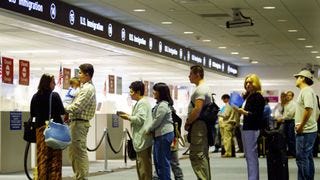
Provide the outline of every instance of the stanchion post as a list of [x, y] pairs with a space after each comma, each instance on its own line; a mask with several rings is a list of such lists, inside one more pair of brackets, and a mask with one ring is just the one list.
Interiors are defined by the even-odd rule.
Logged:
[[109, 172], [113, 171], [109, 169], [108, 168], [108, 158], [107, 151], [108, 137], [107, 139], [108, 129], [106, 128], [104, 129], [105, 137], [105, 155], [104, 156], [105, 160], [104, 167], [104, 171]]
[[124, 152], [125, 162], [125, 166], [127, 169], [127, 161], [126, 154], [126, 150], [127, 146], [126, 148], [127, 144], [126, 146], [127, 140], [127, 131], [129, 130], [125, 129], [124, 132], [124, 146], [122, 146], [126, 149], [122, 152]]

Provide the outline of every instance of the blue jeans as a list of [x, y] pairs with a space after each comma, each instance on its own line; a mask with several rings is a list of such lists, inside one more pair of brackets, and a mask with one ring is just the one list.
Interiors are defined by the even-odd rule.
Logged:
[[155, 167], [156, 172], [160, 180], [170, 180], [170, 170], [171, 152], [171, 148], [170, 146], [172, 142], [174, 137], [174, 133], [172, 132], [156, 137], [154, 139], [153, 155]]
[[313, 157], [312, 150], [313, 152], [313, 145], [317, 135], [317, 131], [313, 133], [307, 133], [297, 134], [296, 137], [296, 163], [298, 167], [298, 180], [313, 180], [314, 178], [314, 173], [315, 171]]
[[260, 132], [259, 130], [243, 130], [242, 133], [242, 138], [244, 149], [245, 156], [247, 164], [247, 166], [248, 180], [259, 180], [259, 166], [258, 155], [257, 142]]

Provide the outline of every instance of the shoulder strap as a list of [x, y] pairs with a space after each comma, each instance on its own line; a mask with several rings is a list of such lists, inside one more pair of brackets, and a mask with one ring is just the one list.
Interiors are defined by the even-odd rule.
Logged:
[[49, 121], [51, 118], [51, 110], [52, 106], [51, 108], [52, 104], [52, 91], [49, 96]]
[[191, 100], [190, 102], [193, 108], [195, 107], [195, 105]]

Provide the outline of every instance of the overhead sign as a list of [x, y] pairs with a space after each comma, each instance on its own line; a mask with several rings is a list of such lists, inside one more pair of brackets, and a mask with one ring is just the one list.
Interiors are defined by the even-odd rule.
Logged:
[[238, 76], [238, 67], [235, 65], [205, 54], [169, 41], [148, 33], [114, 21], [93, 13], [68, 4], [62, 1], [48, 0], [44, 1], [26, 0], [2, 0], [0, 3], [0, 8], [12, 11], [50, 22], [56, 24], [83, 32], [106, 39], [140, 49], [154, 53], [174, 59], [179, 62], [183, 62], [189, 64], [197, 64], [214, 71], [234, 76]]
[[13, 59], [5, 57], [2, 57], [2, 82], [4, 83], [13, 84], [13, 76], [14, 70]]
[[29, 85], [30, 73], [30, 65], [29, 61], [23, 60], [19, 60], [19, 83], [20, 85], [24, 85], [28, 86]]

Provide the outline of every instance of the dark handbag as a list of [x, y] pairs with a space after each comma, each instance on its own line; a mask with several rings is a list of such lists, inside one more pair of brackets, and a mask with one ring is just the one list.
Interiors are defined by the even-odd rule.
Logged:
[[127, 148], [128, 156], [130, 160], [136, 160], [136, 151], [134, 150], [133, 143], [132, 139], [128, 131], [127, 130], [127, 135], [128, 133], [129, 140], [127, 140]]
[[24, 132], [23, 139], [28, 142], [33, 143], [37, 142], [36, 141], [36, 126], [37, 128], [36, 122], [32, 122], [32, 118], [29, 118], [29, 120], [25, 122], [24, 121], [23, 127], [24, 125]]

